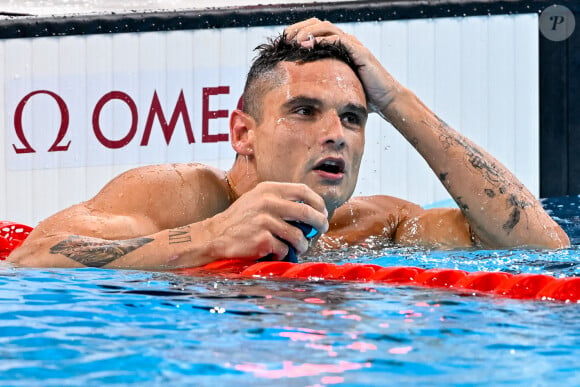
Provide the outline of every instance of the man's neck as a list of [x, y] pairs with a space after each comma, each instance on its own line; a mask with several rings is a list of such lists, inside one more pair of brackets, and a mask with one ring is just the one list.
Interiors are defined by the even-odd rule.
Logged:
[[253, 163], [246, 157], [242, 156], [238, 156], [232, 167], [227, 173], [227, 182], [236, 197], [239, 197], [255, 187], [259, 183]]

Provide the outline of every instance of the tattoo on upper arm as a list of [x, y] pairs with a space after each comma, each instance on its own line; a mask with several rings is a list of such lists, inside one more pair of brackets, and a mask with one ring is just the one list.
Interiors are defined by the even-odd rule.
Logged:
[[175, 244], [182, 243], [191, 242], [190, 225], [185, 225], [187, 226], [179, 227], [174, 229], [170, 229], [169, 232], [169, 244]]
[[88, 267], [102, 267], [120, 258], [142, 246], [153, 241], [154, 239], [145, 237], [141, 237], [127, 240], [105, 240], [97, 238], [85, 237], [75, 235], [71, 235], [66, 239], [51, 247], [50, 254], [61, 254]]
[[521, 210], [533, 205], [525, 200], [521, 200], [516, 196], [511, 194], [507, 201], [509, 206], [513, 208], [509, 216], [507, 221], [503, 224], [502, 228], [509, 234], [515, 227], [520, 221], [521, 215]]

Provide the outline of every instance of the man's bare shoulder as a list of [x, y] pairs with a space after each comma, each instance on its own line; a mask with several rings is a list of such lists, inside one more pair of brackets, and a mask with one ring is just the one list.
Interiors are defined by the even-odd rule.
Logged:
[[194, 182], [200, 179], [218, 179], [223, 178], [224, 171], [218, 169], [204, 164], [196, 163], [168, 163], [164, 164], [157, 164], [138, 167], [127, 170], [110, 182], [115, 183], [119, 180], [123, 182], [129, 182], [134, 179], [141, 180], [145, 180], [151, 183], [164, 183], [175, 178], [182, 179], [187, 182]]
[[337, 209], [330, 221], [330, 228], [323, 239], [341, 241], [341, 243], [352, 244], [359, 243], [372, 236], [380, 236], [392, 239], [401, 221], [424, 210], [416, 204], [396, 197], [385, 195], [374, 195], [370, 196], [364, 196], [354, 197]]
[[361, 196], [353, 197], [342, 206], [338, 208], [333, 217], [339, 219], [346, 217], [358, 219], [358, 218], [379, 215], [384, 216], [388, 214], [398, 215], [402, 214], [407, 215], [421, 210], [422, 208], [418, 205], [406, 200], [391, 196], [385, 195], [373, 195], [369, 196]]
[[399, 198], [383, 195], [356, 197], [351, 199], [336, 211], [330, 222], [330, 230], [325, 236], [327, 245], [332, 247], [336, 246], [357, 244], [365, 241], [370, 237], [381, 237], [400, 245], [424, 246], [440, 248], [472, 247], [476, 238], [472, 233], [464, 216], [458, 208], [436, 208], [427, 210], [416, 204]]
[[93, 198], [85, 204], [93, 210], [116, 214], [142, 214], [151, 218], [162, 228], [175, 228], [175, 224], [195, 222], [214, 215], [229, 205], [227, 190], [224, 181], [224, 171], [202, 164], [183, 164], [163, 164], [140, 167], [126, 171], [111, 181]]
[[133, 168], [126, 171], [111, 180], [101, 191], [99, 195], [107, 194], [110, 191], [124, 190], [136, 186], [141, 187], [140, 191], [147, 187], [149, 191], [159, 189], [164, 189], [170, 187], [179, 192], [181, 189], [194, 188], [198, 186], [205, 186], [209, 183], [217, 183], [223, 179], [224, 172], [218, 169], [203, 164], [193, 163], [174, 163], [170, 164], [157, 164]]

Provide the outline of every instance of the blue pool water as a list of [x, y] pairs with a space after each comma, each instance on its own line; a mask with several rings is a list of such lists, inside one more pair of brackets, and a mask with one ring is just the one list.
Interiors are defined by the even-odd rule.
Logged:
[[[369, 386], [403, 384], [418, 385], [580, 385], [580, 305], [469, 296], [441, 290], [347, 282], [245, 279], [230, 279], [219, 277], [196, 278], [167, 273], [91, 269], [69, 270], [45, 270], [15, 269], [7, 266], [0, 268], [0, 385], [21, 386], [160, 385], [225, 386]], [[497, 271], [543, 273], [559, 276], [579, 276], [580, 268], [580, 197], [545, 200], [544, 205], [567, 231], [576, 245], [560, 251], [519, 250], [499, 251], [438, 251], [386, 248], [375, 250], [353, 249], [327, 258], [337, 261], [458, 268], [470, 271]]]

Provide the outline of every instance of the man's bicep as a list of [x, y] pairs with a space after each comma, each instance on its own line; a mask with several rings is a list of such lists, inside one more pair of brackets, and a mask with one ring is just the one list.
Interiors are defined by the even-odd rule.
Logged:
[[159, 231], [157, 226], [143, 213], [119, 213], [111, 211], [104, 211], [91, 208], [89, 202], [85, 202], [64, 210], [41, 222], [37, 228], [42, 229], [45, 234], [57, 233], [65, 235], [79, 235], [98, 238], [114, 240], [123, 239], [129, 239], [135, 237], [154, 233]]
[[451, 208], [435, 208], [433, 209], [416, 211], [400, 221], [394, 236], [394, 242], [403, 245], [423, 246], [441, 248], [452, 248], [471, 247], [475, 244], [474, 236], [466, 219], [459, 209]]
[[71, 207], [51, 216], [39, 224], [31, 233], [20, 248], [16, 249], [9, 257], [9, 261], [21, 266], [52, 267], [81, 267], [87, 264], [77, 259], [71, 259], [71, 251], [75, 249], [80, 250], [87, 250], [87, 246], [94, 246], [96, 240], [111, 244], [118, 240], [133, 239], [142, 235], [150, 234], [156, 231], [154, 226], [150, 224], [146, 219], [109, 213], [95, 212], [86, 207], [86, 202]]

